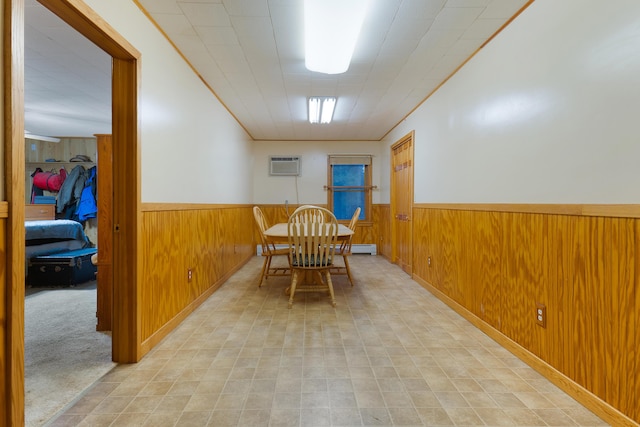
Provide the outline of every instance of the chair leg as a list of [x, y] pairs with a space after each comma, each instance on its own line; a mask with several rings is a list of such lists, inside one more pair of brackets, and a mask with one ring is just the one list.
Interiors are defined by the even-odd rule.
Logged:
[[323, 286], [325, 285], [324, 281], [322, 277], [322, 273], [319, 271], [314, 271], [314, 279], [317, 286]]
[[336, 302], [331, 277], [329, 270], [326, 270], [326, 278], [327, 286], [328, 286], [331, 300], [331, 304], [334, 308], [336, 306]]
[[268, 271], [268, 264], [270, 264], [270, 258], [269, 256], [265, 256], [265, 257], [260, 275], [260, 279], [259, 282], [258, 287], [261, 287], [263, 281]]
[[266, 256], [267, 260], [265, 272], [265, 280], [268, 280], [268, 278], [271, 272], [271, 268], [272, 256]]
[[343, 256], [344, 263], [348, 279], [352, 287], [354, 286], [350, 270], [350, 268], [348, 260], [348, 256]]
[[297, 284], [298, 276], [299, 272], [294, 270], [292, 274], [292, 279], [289, 294], [288, 308], [291, 309], [293, 304], [293, 300]]

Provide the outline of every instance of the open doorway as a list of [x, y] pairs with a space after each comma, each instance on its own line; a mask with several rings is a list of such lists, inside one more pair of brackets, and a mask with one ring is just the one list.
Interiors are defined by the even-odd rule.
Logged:
[[[140, 189], [138, 123], [139, 52], [82, 2], [67, 0], [39, 0], [40, 3], [112, 57], [112, 153], [113, 199], [112, 214], [113, 282], [118, 285], [113, 287], [112, 361], [119, 363], [137, 362], [141, 356], [137, 299], [138, 277], [141, 261], [138, 254], [138, 234], [140, 211]], [[7, 276], [13, 278], [24, 279], [24, 215], [25, 205], [23, 177], [25, 172], [24, 157], [24, 78], [24, 53], [21, 47], [24, 42], [24, 0], [12, 0], [5, 9], [5, 22], [16, 23], [5, 27], [5, 42], [11, 55], [5, 66], [5, 87], [11, 89], [6, 91], [4, 128], [7, 154], [5, 180], [8, 184], [7, 201], [8, 222], [11, 232], [7, 234]], [[9, 425], [24, 425], [24, 280], [8, 280], [10, 287], [6, 308], [7, 322], [5, 346], [3, 399], [0, 411]]]
[[[137, 362], [141, 356], [137, 302], [138, 276], [141, 262], [138, 252], [138, 242], [140, 214], [140, 189], [138, 123], [139, 52], [85, 4], [70, 0], [37, 0], [43, 5], [83, 36], [112, 57], [112, 135], [111, 142], [112, 162], [111, 167], [113, 203], [111, 208], [112, 216], [111, 238], [112, 243], [113, 313], [112, 336], [112, 357], [114, 362], [121, 363]], [[97, 229], [104, 228], [100, 221]]]
[[[69, 176], [85, 176], [97, 163], [98, 149], [95, 134], [112, 134], [111, 57], [35, 0], [25, 0], [24, 69], [25, 168], [28, 180], [35, 167], [65, 169]], [[98, 288], [107, 284], [87, 276], [79, 283], [59, 283], [54, 272], [47, 269], [50, 278], [34, 286], [29, 279], [25, 290], [24, 349], [25, 425], [42, 425], [116, 365], [112, 358], [111, 328], [101, 330], [98, 316]], [[71, 213], [76, 206], [73, 202], [63, 213], [58, 208], [56, 218], [47, 222], [50, 230], [60, 230], [69, 220], [80, 221], [91, 246], [98, 244], [99, 225], [109, 218], [81, 219]], [[66, 240], [58, 246], [48, 242], [49, 249], [42, 249], [39, 255], [65, 254]], [[47, 192], [46, 202], [57, 201], [58, 192]], [[98, 169], [98, 178], [111, 179], [111, 174], [102, 174]], [[26, 203], [33, 203], [28, 186]], [[36, 246], [27, 246], [27, 257], [31, 252]], [[81, 163], [76, 157], [86, 156]], [[77, 175], [72, 170], [82, 171]]]

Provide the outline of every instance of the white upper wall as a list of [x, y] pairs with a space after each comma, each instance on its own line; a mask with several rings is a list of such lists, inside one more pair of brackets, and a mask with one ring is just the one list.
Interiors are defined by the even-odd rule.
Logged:
[[[537, 0], [516, 19], [386, 138], [383, 164], [388, 164], [388, 146], [415, 128], [415, 203], [537, 203], [618, 204], [640, 202], [640, 26], [640, 0]], [[388, 202], [390, 194], [384, 193], [381, 201]]]
[[[268, 141], [256, 141], [254, 145], [254, 154], [255, 162], [253, 169], [254, 203], [259, 204], [284, 204], [286, 200], [291, 204], [327, 204], [327, 193], [324, 187], [327, 183], [327, 160], [329, 154], [363, 154], [372, 155], [372, 185], [389, 187], [387, 181], [381, 184], [380, 146], [379, 142], [319, 141], [282, 141], [278, 142]], [[285, 156], [301, 155], [300, 176], [270, 176], [268, 167], [270, 155]], [[372, 196], [373, 203], [378, 203], [380, 191], [374, 190]]]
[[166, 40], [131, 0], [84, 0], [92, 8], [141, 53], [141, 88], [139, 105], [141, 145], [142, 202], [187, 203], [252, 203], [252, 142], [247, 134]]

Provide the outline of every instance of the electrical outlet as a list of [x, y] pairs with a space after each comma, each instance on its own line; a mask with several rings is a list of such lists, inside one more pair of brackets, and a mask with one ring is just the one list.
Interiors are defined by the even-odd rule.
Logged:
[[536, 303], [536, 324], [544, 328], [546, 328], [546, 319], [547, 315], [546, 311], [546, 307], [544, 304], [540, 303]]
[[427, 259], [427, 262], [428, 266], [431, 266], [431, 259], [430, 255]]
[[188, 278], [188, 282], [191, 282], [193, 274], [193, 270], [190, 268], [189, 268], [187, 273]]

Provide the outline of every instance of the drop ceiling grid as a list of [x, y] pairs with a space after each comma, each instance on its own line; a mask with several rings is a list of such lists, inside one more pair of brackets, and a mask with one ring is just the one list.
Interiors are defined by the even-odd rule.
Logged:
[[[375, 0], [348, 73], [337, 76], [327, 76], [310, 72], [304, 68], [302, 0], [134, 0], [151, 17], [240, 123], [256, 139], [285, 140], [315, 140], [330, 138], [376, 140], [382, 137], [414, 108], [521, 8], [528, 0]], [[26, 63], [25, 78], [30, 80], [31, 89], [25, 99], [34, 105], [54, 105], [47, 98], [55, 99], [75, 83], [78, 92], [83, 92], [86, 100], [73, 99], [82, 110], [75, 113], [81, 116], [88, 111], [110, 111], [109, 83], [104, 84], [105, 75], [110, 77], [110, 58], [106, 57], [107, 67], [102, 68], [103, 58], [95, 53], [84, 38], [76, 40], [67, 29], [62, 32], [58, 18], [30, 10], [26, 11], [29, 38], [25, 35], [25, 50], [32, 59]], [[336, 122], [329, 126], [312, 126], [306, 122], [306, 96], [323, 94], [337, 95]], [[26, 0], [26, 8], [43, 8], [36, 0]], [[94, 78], [98, 80], [92, 93], [87, 92]], [[103, 104], [92, 109], [91, 103]]]
[[[243, 0], [233, 0], [220, 3], [177, 2], [221, 72], [210, 86], [243, 123], [243, 117], [235, 109], [241, 103], [248, 119], [264, 130], [271, 119], [279, 124], [292, 122], [306, 116], [306, 106], [300, 100], [312, 95], [338, 95], [340, 99], [336, 109], [336, 123], [347, 123], [351, 120], [362, 120], [370, 113], [368, 122], [372, 123], [370, 139], [380, 138], [409, 111], [396, 111], [406, 106], [409, 100], [423, 100], [437, 85], [437, 79], [443, 79], [480, 46], [505, 21], [498, 18], [513, 8], [514, 1], [463, 1], [459, 0], [376, 2], [371, 20], [362, 31], [370, 36], [362, 50], [368, 53], [367, 59], [354, 54], [353, 78], [361, 84], [339, 84], [339, 79], [318, 75], [302, 69], [300, 7], [289, 1], [275, 2]], [[288, 139], [287, 135], [254, 135], [252, 123], [244, 123], [255, 138]], [[426, 41], [436, 45], [436, 53], [417, 56], [425, 50], [421, 45]], [[305, 123], [301, 127], [314, 133], [309, 139], [317, 139], [318, 127], [311, 128]], [[260, 120], [260, 114], [247, 112], [268, 108], [273, 109]], [[215, 90], [221, 79], [226, 79], [228, 84], [222, 92]], [[235, 93], [236, 99], [225, 98], [224, 93]], [[171, 32], [172, 28], [166, 30], [170, 38], [180, 36]], [[164, 2], [163, 10], [176, 10]], [[375, 89], [372, 94], [364, 95], [369, 88]], [[365, 102], [377, 105], [365, 107]], [[295, 100], [284, 101], [285, 96]], [[279, 98], [276, 92], [284, 92]], [[296, 110], [302, 105], [304, 110]]]

